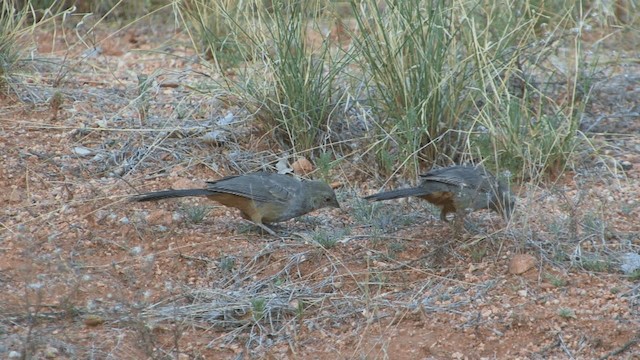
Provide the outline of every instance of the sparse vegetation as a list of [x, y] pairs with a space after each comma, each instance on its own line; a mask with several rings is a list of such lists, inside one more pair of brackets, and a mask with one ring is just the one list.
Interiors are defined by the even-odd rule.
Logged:
[[372, 231], [379, 233], [396, 230], [414, 224], [420, 214], [420, 210], [409, 213], [403, 212], [396, 208], [387, 204], [376, 202], [372, 202], [360, 199], [356, 199], [353, 203], [353, 216], [355, 221], [366, 226], [371, 227]]
[[330, 152], [325, 151], [318, 156], [316, 160], [316, 164], [321, 175], [322, 179], [330, 179], [330, 173], [331, 169], [335, 167], [339, 160], [333, 160]]
[[639, 281], [640, 279], [640, 269], [633, 271], [632, 273], [628, 275], [629, 280], [634, 281]]
[[612, 267], [611, 262], [605, 259], [591, 258], [581, 260], [580, 264], [582, 268], [588, 271], [599, 272], [608, 272]]
[[353, 43], [356, 51], [353, 57], [364, 64], [362, 81], [370, 86], [363, 87], [363, 96], [374, 115], [376, 140], [368, 151], [372, 152], [379, 168], [387, 175], [397, 170], [412, 176], [420, 171], [422, 162], [432, 163], [439, 158], [453, 158], [461, 152], [466, 141], [465, 112], [474, 96], [468, 93], [474, 72], [458, 41], [466, 28], [456, 23], [455, 13], [460, 5], [447, 4], [442, 1], [426, 2], [412, 1], [379, 3], [375, 1], [352, 2], [354, 16], [357, 23], [356, 31], [363, 36], [354, 36]]
[[558, 310], [558, 314], [561, 318], [566, 319], [575, 319], [576, 317], [575, 311], [573, 309], [567, 308], [561, 308]]
[[262, 298], [256, 298], [251, 300], [251, 313], [253, 320], [253, 321], [258, 322], [262, 320], [265, 316], [266, 306], [266, 299]]
[[16, 8], [16, 0], [3, 1], [0, 7], [0, 92], [5, 93], [7, 87], [10, 83], [23, 49], [21, 42], [23, 41], [22, 36], [26, 31], [25, 29], [28, 13], [26, 9], [22, 10]]
[[212, 209], [208, 206], [204, 205], [185, 205], [183, 209], [186, 214], [189, 221], [194, 224], [198, 224], [202, 222], [210, 211]]
[[236, 257], [234, 256], [225, 256], [227, 255], [220, 257], [219, 261], [218, 262], [218, 267], [224, 272], [225, 272], [229, 273], [233, 271], [236, 266]]
[[[575, 3], [552, 0], [433, 1], [211, 0], [126, 2], [94, 1], [5, 1], [0, 6], [0, 147], [1, 151], [0, 274], [0, 352], [10, 358], [306, 358], [414, 356], [423, 344], [433, 358], [483, 357], [592, 358], [633, 355], [639, 344], [634, 324], [640, 299], [634, 260], [638, 251], [639, 183], [633, 165], [638, 162], [637, 77], [638, 17], [634, 1]], [[179, 200], [140, 204], [123, 201], [140, 188], [182, 188], [185, 180], [211, 180], [228, 175], [259, 170], [289, 172], [293, 159], [309, 158], [312, 172], [294, 175], [337, 183], [341, 209], [325, 209], [273, 226], [278, 236], [252, 231], [236, 231], [238, 212], [224, 207], [184, 206]], [[433, 166], [479, 161], [513, 186], [517, 209], [508, 223], [488, 210], [471, 213], [462, 238], [425, 201], [366, 202], [359, 197], [380, 189], [416, 183], [416, 175]], [[516, 274], [510, 266], [515, 254], [534, 254], [537, 269]]]
[[314, 242], [315, 242], [323, 248], [326, 249], [331, 249], [337, 244], [340, 239], [341, 234], [340, 232], [332, 231], [322, 229], [317, 231], [312, 234], [312, 238]]
[[544, 278], [548, 281], [555, 287], [563, 287], [567, 285], [567, 281], [563, 278], [559, 276], [552, 274], [548, 273], [544, 273]]
[[486, 246], [480, 245], [475, 245], [471, 250], [470, 254], [473, 261], [477, 263], [482, 261], [482, 260], [485, 256], [487, 254], [487, 250]]
[[226, 78], [228, 90], [245, 100], [261, 122], [273, 129], [273, 135], [280, 144], [298, 154], [326, 148], [332, 116], [340, 107], [343, 95], [337, 95], [336, 83], [346, 65], [345, 56], [332, 50], [338, 45], [325, 36], [316, 48], [309, 36], [322, 35], [323, 18], [308, 17], [308, 14], [323, 14], [323, 6], [321, 1], [308, 1], [292, 2], [279, 0], [270, 2], [270, 6], [257, 6], [252, 2], [212, 2], [199, 0], [187, 4], [188, 9], [186, 13], [203, 35], [206, 49], [213, 57], [213, 64], [222, 70], [230, 53], [236, 62], [252, 62], [261, 58], [260, 71], [265, 76], [258, 76], [254, 67], [240, 67], [241, 75], [238, 81], [232, 82]]
[[406, 247], [402, 242], [394, 241], [390, 242], [387, 246], [387, 256], [392, 259], [396, 258], [397, 254], [404, 251]]

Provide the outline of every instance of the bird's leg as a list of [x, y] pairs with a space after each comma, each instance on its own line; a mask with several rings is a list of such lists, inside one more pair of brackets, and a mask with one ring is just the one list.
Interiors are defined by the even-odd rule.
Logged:
[[446, 203], [441, 207], [440, 220], [444, 222], [449, 223], [449, 219], [448, 221], [447, 216], [449, 213], [455, 213], [456, 209], [454, 205], [450, 203]]
[[278, 236], [275, 231], [274, 231], [265, 225], [261, 223], [255, 222], [252, 221], [252, 223], [259, 227], [263, 230], [270, 234], [270, 235], [274, 236]]
[[447, 218], [447, 214], [448, 212], [443, 208], [440, 213], [440, 220], [447, 223], [449, 222]]
[[462, 238], [462, 230], [464, 229], [464, 225], [466, 217], [466, 210], [464, 209], [456, 209], [455, 218], [453, 224], [454, 235], [454, 239], [459, 240], [463, 239]]
[[255, 226], [260, 228], [262, 235], [265, 232], [273, 236], [278, 236], [275, 231], [271, 229], [267, 226], [262, 223], [261, 220], [256, 219], [256, 220], [250, 218], [243, 213], [242, 216], [246, 221]]
[[275, 231], [274, 231], [267, 226], [263, 224], [262, 219], [259, 212], [255, 212], [253, 215], [255, 216], [249, 216], [246, 212], [242, 211], [241, 214], [242, 217], [249, 222], [258, 227], [265, 232], [273, 236], [278, 236]]

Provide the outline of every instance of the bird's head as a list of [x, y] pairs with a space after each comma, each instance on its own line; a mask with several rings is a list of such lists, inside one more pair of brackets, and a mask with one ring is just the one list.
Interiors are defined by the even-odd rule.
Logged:
[[318, 209], [326, 207], [340, 208], [340, 205], [337, 200], [334, 190], [328, 184], [323, 181], [315, 180], [310, 181], [305, 181], [305, 189], [313, 209]]

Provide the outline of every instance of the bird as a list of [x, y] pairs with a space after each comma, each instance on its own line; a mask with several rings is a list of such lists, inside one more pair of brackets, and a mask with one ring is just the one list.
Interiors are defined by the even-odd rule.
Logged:
[[508, 186], [495, 178], [492, 174], [481, 166], [459, 165], [433, 169], [420, 176], [422, 180], [421, 184], [415, 187], [382, 192], [364, 197], [365, 200], [380, 201], [415, 196], [428, 201], [441, 209], [440, 218], [443, 222], [448, 222], [447, 215], [455, 212], [456, 221], [463, 219], [468, 209], [473, 211], [481, 209], [490, 209], [502, 215], [505, 220], [509, 221], [514, 209], [514, 199]]
[[132, 201], [140, 202], [153, 201], [170, 198], [197, 196], [204, 196], [225, 206], [240, 210], [242, 217], [250, 221], [270, 234], [276, 236], [276, 233], [264, 224], [279, 223], [306, 214], [315, 210], [327, 207], [340, 208], [334, 191], [326, 182], [318, 180], [299, 180], [291, 176], [277, 173], [263, 172], [255, 172], [242, 175], [229, 176], [213, 181], [208, 181], [206, 188], [174, 190], [167, 190], [140, 194], [132, 197]]

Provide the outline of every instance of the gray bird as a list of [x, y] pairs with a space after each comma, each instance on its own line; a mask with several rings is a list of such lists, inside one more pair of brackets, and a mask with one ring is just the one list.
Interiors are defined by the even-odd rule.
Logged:
[[132, 198], [134, 202], [153, 201], [170, 198], [193, 196], [204, 196], [223, 205], [239, 209], [243, 217], [249, 220], [269, 233], [275, 235], [274, 231], [263, 224], [282, 222], [324, 207], [340, 208], [333, 189], [326, 182], [315, 180], [299, 180], [287, 175], [264, 172], [257, 172], [243, 175], [230, 176], [214, 181], [207, 182], [207, 188], [201, 189], [167, 190], [141, 194]]
[[368, 196], [363, 199], [378, 201], [414, 196], [424, 199], [437, 206], [441, 209], [440, 219], [448, 223], [447, 214], [456, 213], [456, 220], [465, 216], [467, 210], [490, 209], [502, 215], [508, 221], [514, 209], [514, 199], [508, 186], [495, 178], [492, 174], [481, 166], [466, 166], [456, 165], [449, 167], [434, 169], [421, 176], [422, 181], [420, 185], [415, 187], [384, 192]]

